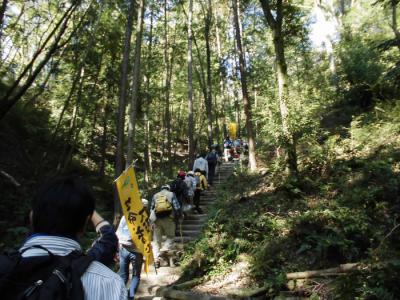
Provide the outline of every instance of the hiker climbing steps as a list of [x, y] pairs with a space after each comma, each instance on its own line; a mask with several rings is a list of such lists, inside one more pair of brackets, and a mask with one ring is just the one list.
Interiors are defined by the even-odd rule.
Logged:
[[202, 228], [206, 221], [208, 215], [207, 213], [210, 206], [215, 202], [216, 192], [220, 186], [224, 184], [229, 176], [232, 174], [235, 164], [234, 162], [228, 162], [230, 163], [225, 163], [219, 166], [217, 174], [213, 184], [208, 190], [203, 191], [200, 201], [200, 206], [204, 213], [202, 214], [197, 214], [191, 213], [186, 215], [181, 225], [182, 233], [181, 236], [180, 228], [179, 224], [176, 229], [176, 233], [175, 242], [179, 244], [180, 243], [186, 243], [194, 240], [200, 235]]
[[[199, 214], [192, 212], [186, 214], [181, 224], [176, 227], [176, 235], [174, 241], [177, 247], [178, 251], [182, 251], [187, 243], [194, 241], [200, 236], [203, 227], [207, 221], [209, 209], [213, 205], [217, 195], [217, 190], [226, 183], [228, 177], [232, 174], [236, 164], [236, 162], [227, 162], [218, 167], [213, 184], [208, 190], [203, 191], [200, 200], [200, 206], [203, 213]], [[148, 274], [142, 274], [141, 281], [137, 293], [137, 297], [134, 299], [152, 299], [156, 296], [156, 291], [161, 287], [172, 284], [174, 282], [179, 279], [181, 273], [179, 265], [177, 266], [170, 264], [156, 269], [152, 268]]]

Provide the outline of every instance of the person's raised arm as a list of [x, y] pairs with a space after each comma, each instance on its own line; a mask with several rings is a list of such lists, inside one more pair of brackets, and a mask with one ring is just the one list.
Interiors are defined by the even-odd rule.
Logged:
[[96, 239], [87, 253], [87, 255], [91, 256], [96, 260], [106, 265], [110, 265], [113, 261], [115, 256], [118, 250], [118, 239], [116, 234], [113, 228], [110, 223], [103, 218], [96, 210], [91, 217], [91, 221], [97, 232], [100, 236]]

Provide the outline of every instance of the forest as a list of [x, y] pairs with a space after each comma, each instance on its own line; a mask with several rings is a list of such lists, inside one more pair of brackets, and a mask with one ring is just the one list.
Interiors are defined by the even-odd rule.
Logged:
[[[398, 280], [400, 272], [400, 102], [400, 55], [399, 0], [31, 0], [1, 0], [0, 9], [0, 251], [17, 249], [29, 232], [28, 217], [32, 198], [39, 185], [51, 178], [67, 174], [81, 175], [93, 188], [97, 199], [97, 209], [116, 225], [122, 213], [114, 182], [127, 166], [134, 164], [142, 196], [148, 200], [160, 186], [175, 177], [178, 170], [190, 169], [197, 154], [207, 151], [213, 144], [222, 144], [230, 123], [237, 124], [239, 136], [248, 142], [249, 154], [217, 194], [217, 198], [201, 237], [188, 246], [182, 258], [183, 281], [198, 278], [210, 282], [226, 276], [244, 259], [249, 265], [245, 288], [261, 288], [271, 300], [283, 291], [311, 299], [400, 299]], [[301, 271], [328, 270], [345, 264], [355, 264], [351, 270], [335, 270], [315, 278], [288, 276]]]

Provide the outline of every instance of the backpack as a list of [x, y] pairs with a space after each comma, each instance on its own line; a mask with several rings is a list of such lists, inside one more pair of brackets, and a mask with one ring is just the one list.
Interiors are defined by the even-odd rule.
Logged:
[[155, 213], [158, 218], [161, 218], [170, 216], [172, 211], [173, 210], [172, 205], [168, 200], [167, 196], [163, 194], [158, 194], [155, 200]]
[[190, 177], [186, 177], [184, 181], [184, 184], [185, 182], [187, 188], [188, 194], [189, 197], [193, 197], [194, 193], [193, 186], [193, 182], [191, 178]]
[[215, 151], [211, 151], [210, 154], [209, 152], [206, 158], [208, 162], [208, 163], [215, 164], [217, 163], [217, 155]]
[[200, 189], [200, 176], [195, 174], [194, 179], [195, 177], [196, 183], [196, 189]]
[[[41, 246], [34, 246], [26, 249], [22, 252], [0, 255], [0, 294], [2, 299], [13, 300], [84, 300], [84, 293], [82, 283], [80, 278], [94, 259], [78, 251], [74, 251], [66, 256], [61, 256], [55, 255], [45, 248]], [[31, 248], [39, 248], [46, 251], [50, 254], [45, 256], [26, 257], [22, 257], [22, 253]]]
[[187, 186], [185, 182], [182, 179], [178, 178], [177, 177], [170, 185], [170, 191], [174, 193], [179, 199], [182, 195], [186, 197], [187, 195]]

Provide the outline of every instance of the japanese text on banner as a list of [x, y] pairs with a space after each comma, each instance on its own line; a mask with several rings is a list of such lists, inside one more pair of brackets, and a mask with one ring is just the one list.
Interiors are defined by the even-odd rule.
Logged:
[[145, 271], [147, 272], [150, 264], [153, 262], [153, 255], [151, 245], [151, 229], [149, 223], [149, 218], [146, 210], [142, 203], [134, 171], [133, 166], [129, 166], [116, 180], [116, 184], [123, 213], [126, 219], [129, 230], [133, 241], [138, 249], [146, 259], [145, 264]]

